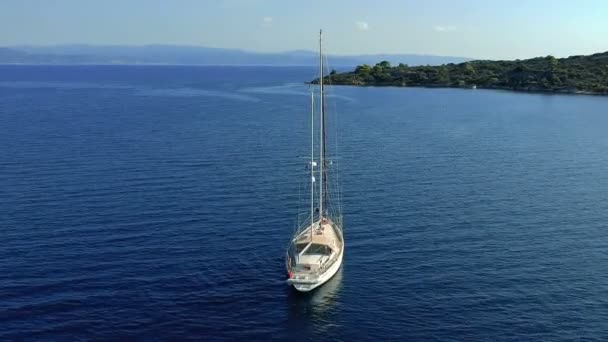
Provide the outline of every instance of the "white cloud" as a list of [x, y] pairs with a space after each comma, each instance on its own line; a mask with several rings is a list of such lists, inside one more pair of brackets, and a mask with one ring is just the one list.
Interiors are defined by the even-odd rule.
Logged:
[[456, 31], [456, 27], [454, 26], [435, 26], [433, 29], [438, 32], [449, 32]]
[[365, 31], [369, 30], [369, 24], [367, 22], [361, 21], [357, 21], [355, 24], [358, 30]]
[[273, 22], [273, 18], [268, 16], [267, 16], [263, 18], [263, 23], [261, 24], [265, 27], [271, 27]]

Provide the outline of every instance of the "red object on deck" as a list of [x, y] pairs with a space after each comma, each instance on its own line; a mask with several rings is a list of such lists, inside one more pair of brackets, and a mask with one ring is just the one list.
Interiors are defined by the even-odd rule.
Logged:
[[290, 271], [288, 271], [288, 279], [291, 279], [293, 275], [294, 274]]

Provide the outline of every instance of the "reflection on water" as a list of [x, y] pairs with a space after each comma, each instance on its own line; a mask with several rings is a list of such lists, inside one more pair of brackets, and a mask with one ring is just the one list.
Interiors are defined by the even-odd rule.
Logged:
[[324, 330], [336, 324], [332, 314], [340, 303], [340, 295], [342, 286], [343, 268], [342, 266], [331, 280], [318, 288], [308, 293], [302, 293], [297, 291], [291, 287], [287, 288], [289, 292], [287, 297], [288, 313], [289, 315], [288, 320], [289, 328], [297, 329], [303, 329]]
[[[248, 87], [239, 89], [239, 92], [260, 94], [281, 95], [310, 96], [311, 90], [314, 86], [309, 85], [304, 83], [289, 83], [278, 86], [268, 86]], [[326, 98], [333, 98], [343, 100], [348, 102], [355, 103], [357, 99], [350, 97], [336, 94], [330, 87], [327, 90]]]
[[241, 92], [251, 93], [266, 94], [294, 95], [303, 96], [310, 96], [310, 92], [306, 90], [309, 89], [309, 86], [303, 83], [290, 83], [277, 86], [266, 86], [248, 87], [240, 89]]
[[179, 87], [177, 88], [143, 88], [138, 90], [135, 94], [138, 96], [148, 96], [155, 97], [159, 96], [174, 97], [200, 97], [198, 96], [216, 97], [249, 102], [259, 102], [259, 99], [254, 97], [234, 92], [228, 92], [202, 89], [195, 88]]

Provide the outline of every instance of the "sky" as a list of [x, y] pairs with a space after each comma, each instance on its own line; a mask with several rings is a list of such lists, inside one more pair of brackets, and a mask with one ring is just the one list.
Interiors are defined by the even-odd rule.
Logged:
[[74, 44], [119, 45], [171, 44], [231, 48], [268, 52], [298, 50], [315, 50], [318, 29], [323, 27], [327, 53], [334, 54], [415, 53], [490, 59], [512, 59], [551, 55], [559, 57], [608, 51], [608, 0], [381, 0], [21, 0], [0, 0], [0, 46]]

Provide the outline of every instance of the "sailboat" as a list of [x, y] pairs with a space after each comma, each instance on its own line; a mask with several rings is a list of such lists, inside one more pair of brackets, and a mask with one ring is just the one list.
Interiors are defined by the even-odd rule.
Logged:
[[[325, 283], [334, 276], [341, 267], [344, 253], [343, 218], [341, 211], [341, 205], [336, 205], [334, 197], [330, 192], [330, 169], [334, 164], [327, 156], [327, 132], [326, 128], [327, 116], [325, 108], [324, 62], [322, 39], [322, 30], [319, 34], [319, 63], [320, 75], [317, 87], [319, 91], [318, 122], [318, 137], [315, 139], [315, 95], [311, 93], [311, 154], [308, 166], [310, 181], [310, 211], [307, 218], [300, 222], [291, 239], [286, 254], [287, 283], [299, 291], [304, 292], [311, 291]], [[315, 142], [318, 138], [318, 156], [315, 156]], [[337, 201], [341, 200], [338, 192]]]

